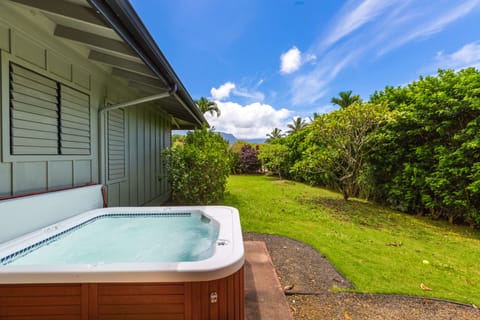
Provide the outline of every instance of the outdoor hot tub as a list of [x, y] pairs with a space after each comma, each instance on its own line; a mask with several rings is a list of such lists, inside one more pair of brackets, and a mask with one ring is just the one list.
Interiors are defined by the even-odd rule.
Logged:
[[243, 319], [244, 250], [238, 211], [234, 208], [222, 206], [194, 206], [190, 207], [121, 207], [92, 209], [0, 243], [0, 317], [26, 316], [32, 318], [86, 319], [90, 318], [127, 319]]

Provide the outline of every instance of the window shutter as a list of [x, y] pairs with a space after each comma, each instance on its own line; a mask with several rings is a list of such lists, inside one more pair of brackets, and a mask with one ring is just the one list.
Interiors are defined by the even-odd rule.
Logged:
[[125, 151], [125, 115], [124, 110], [118, 109], [116, 110], [108, 111], [108, 180], [114, 180], [124, 178], [126, 174]]
[[63, 155], [89, 155], [91, 151], [90, 122], [90, 105], [89, 96], [85, 94], [62, 84], [60, 84], [60, 153]]
[[58, 154], [58, 113], [57, 109], [58, 99], [58, 88], [56, 82], [48, 78], [14, 64], [10, 64], [10, 96], [11, 146], [11, 154], [16, 155], [54, 155]]

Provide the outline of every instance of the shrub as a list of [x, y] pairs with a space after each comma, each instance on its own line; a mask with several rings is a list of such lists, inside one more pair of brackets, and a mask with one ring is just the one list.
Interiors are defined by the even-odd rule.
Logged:
[[226, 181], [230, 170], [230, 159], [228, 151], [228, 143], [220, 135], [207, 128], [192, 131], [187, 134], [184, 140], [184, 144], [180, 144], [164, 151], [164, 156], [167, 172], [171, 186], [172, 198], [173, 201], [184, 204], [210, 204], [223, 199], [226, 185]]
[[261, 166], [260, 162], [258, 159], [258, 146], [254, 148], [249, 144], [246, 144], [242, 146], [239, 156], [239, 166], [242, 173], [254, 173], [258, 172]]

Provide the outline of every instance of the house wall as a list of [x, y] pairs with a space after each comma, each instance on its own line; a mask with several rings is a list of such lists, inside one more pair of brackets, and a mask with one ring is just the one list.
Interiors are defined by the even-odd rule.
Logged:
[[[154, 104], [135, 106], [120, 111], [123, 115], [123, 140], [113, 133], [109, 134], [116, 139], [116, 146], [110, 143], [108, 130], [119, 124], [118, 115], [112, 114], [111, 119], [115, 120], [109, 125], [109, 112], [98, 112], [106, 101], [114, 103], [136, 99], [139, 95], [132, 91], [120, 80], [109, 76], [108, 71], [86, 59], [84, 48], [66, 45], [64, 41], [52, 36], [55, 25], [44, 16], [2, 1], [0, 5], [0, 76], [1, 91], [0, 122], [0, 197], [58, 188], [81, 185], [88, 183], [101, 183], [108, 186], [109, 206], [128, 205], [141, 205], [154, 200], [159, 201], [168, 197], [168, 189], [165, 180], [159, 179], [163, 174], [160, 158], [160, 150], [170, 144], [170, 131], [171, 121], [169, 116], [155, 109]], [[89, 155], [12, 155], [10, 149], [10, 92], [9, 61], [89, 95], [90, 99], [90, 121], [91, 151]]]

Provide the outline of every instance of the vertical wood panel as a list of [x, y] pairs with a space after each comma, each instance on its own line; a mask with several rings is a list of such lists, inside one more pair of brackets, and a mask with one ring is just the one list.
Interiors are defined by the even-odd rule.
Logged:
[[192, 317], [192, 303], [193, 299], [192, 292], [192, 284], [189, 282], [188, 282], [184, 284], [184, 295], [185, 299], [184, 310], [185, 319], [191, 319]]
[[13, 168], [13, 186], [14, 194], [19, 193], [23, 193], [32, 191], [47, 190], [47, 169], [46, 162], [12, 162]]
[[122, 206], [128, 206], [130, 205], [129, 196], [129, 186], [127, 181], [124, 181], [119, 183], [120, 190], [119, 195], [120, 193], [120, 198], [119, 205]]
[[240, 320], [244, 320], [244, 268], [242, 267], [239, 271], [234, 274], [233, 276], [235, 280], [235, 289], [234, 291], [236, 299], [235, 306], [235, 311], [236, 319]]
[[222, 281], [218, 281], [218, 294], [219, 300], [218, 305], [218, 315], [219, 319], [227, 319], [228, 315], [227, 310], [228, 297], [227, 290], [227, 282], [224, 280], [220, 280]]
[[200, 299], [201, 293], [201, 288], [199, 284], [197, 283], [192, 283], [192, 320], [201, 320], [201, 303]]
[[234, 284], [234, 278], [231, 276], [227, 278], [227, 311], [228, 315], [227, 318], [230, 319], [235, 319], [235, 305]]
[[72, 74], [71, 73], [72, 67], [70, 63], [65, 59], [59, 55], [55, 53], [48, 49], [47, 54], [47, 66], [48, 70], [54, 74], [63, 78], [70, 82]]
[[87, 284], [81, 284], [81, 320], [89, 320], [89, 285]]
[[89, 284], [88, 291], [89, 312], [89, 320], [97, 320], [98, 318], [98, 285], [93, 283], [94, 284]]
[[13, 42], [15, 46], [14, 50], [13, 50], [18, 57], [38, 66], [45, 69], [46, 65], [45, 66], [46, 60], [46, 52], [44, 48], [43, 48], [35, 42], [29, 39], [27, 39], [18, 33], [16, 31], [14, 34], [14, 42]]
[[[160, 153], [160, 158], [159, 163], [160, 167], [159, 168], [160, 177], [159, 186], [159, 194], [165, 194], [165, 191], [163, 186], [165, 182], [164, 167], [163, 162], [163, 158]], [[159, 149], [161, 152], [164, 148], [163, 137], [163, 122], [164, 122], [163, 118], [159, 118], [159, 130], [158, 135], [159, 145]]]
[[91, 82], [90, 75], [88, 71], [82, 68], [77, 65], [73, 65], [72, 68], [72, 78], [73, 82], [85, 88], [86, 89], [90, 89], [91, 87]]
[[199, 299], [201, 302], [201, 319], [209, 319], [210, 299], [209, 294], [210, 296], [209, 289], [209, 283], [207, 282], [201, 282], [200, 285], [201, 290]]
[[88, 183], [93, 182], [92, 175], [92, 161], [90, 160], [75, 160], [74, 163], [73, 173], [74, 177], [74, 185], [80, 185]]
[[150, 171], [150, 156], [151, 152], [150, 147], [150, 140], [151, 136], [150, 131], [151, 125], [150, 120], [152, 113], [148, 111], [146, 112], [144, 132], [145, 140], [144, 166], [145, 170], [144, 172], [145, 196], [144, 202], [151, 200], [150, 183], [151, 172]]
[[48, 188], [50, 189], [64, 187], [68, 187], [73, 186], [73, 161], [48, 161]]
[[120, 188], [119, 183], [112, 183], [108, 185], [108, 206], [110, 207], [119, 206], [120, 204]]
[[209, 294], [213, 293], [217, 293], [217, 302], [215, 303], [210, 303], [209, 306], [210, 307], [209, 314], [209, 319], [212, 320], [218, 320], [219, 318], [219, 306], [221, 302], [218, 298], [219, 296], [219, 291], [218, 282], [219, 281], [215, 280], [214, 281], [210, 281], [209, 286]]
[[158, 194], [155, 189], [155, 185], [156, 177], [157, 173], [155, 169], [155, 161], [157, 150], [155, 147], [155, 138], [156, 120], [159, 116], [153, 113], [150, 119], [150, 154], [150, 179], [149, 177], [150, 186], [151, 200], [152, 200], [158, 196]]
[[155, 132], [155, 139], [156, 161], [156, 166], [155, 170], [156, 172], [155, 187], [156, 193], [157, 195], [161, 195], [160, 182], [159, 177], [161, 177], [161, 162], [160, 164], [161, 158], [160, 136], [161, 128], [161, 118], [157, 117], [156, 121]]
[[[162, 194], [168, 192], [167, 184], [168, 184], [167, 174], [166, 171], [165, 166], [162, 166]], [[162, 149], [169, 147], [171, 147], [166, 144], [165, 134], [166, 136], [165, 130], [167, 130], [166, 127], [166, 121], [164, 118], [162, 122], [162, 126], [161, 139]]]
[[138, 196], [138, 174], [137, 155], [138, 151], [137, 136], [137, 108], [128, 108], [129, 115], [128, 116], [128, 144], [129, 166], [129, 183], [130, 201], [129, 205], [139, 205]]
[[243, 265], [242, 267], [239, 271], [240, 282], [238, 288], [240, 301], [239, 302], [240, 319], [243, 320], [245, 319], [245, 298], [244, 300], [245, 294], [245, 269]]
[[138, 116], [137, 127], [137, 175], [138, 181], [137, 185], [138, 191], [138, 204], [143, 205], [145, 202], [145, 175], [144, 164], [145, 150], [144, 145], [145, 147], [145, 141], [144, 137], [145, 133], [144, 131], [145, 115], [143, 108], [139, 108], [138, 113], [137, 111]]
[[10, 33], [9, 26], [2, 23], [0, 23], [0, 49], [5, 51], [10, 52]]
[[0, 162], [0, 196], [5, 195], [11, 195], [12, 193], [12, 164], [10, 163], [2, 163]]
[[[164, 147], [171, 147], [171, 123], [167, 121], [164, 121], [164, 130], [163, 128], [164, 136]], [[170, 192], [169, 184], [167, 179], [165, 179], [164, 187], [165, 189], [165, 193]]]

